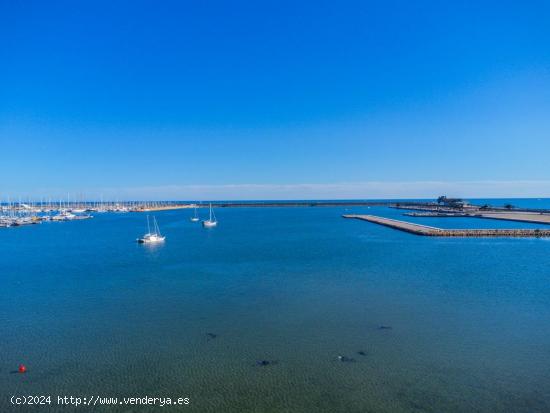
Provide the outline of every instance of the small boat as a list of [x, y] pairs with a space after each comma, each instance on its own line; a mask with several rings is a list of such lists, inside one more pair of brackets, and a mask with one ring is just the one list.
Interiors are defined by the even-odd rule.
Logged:
[[137, 239], [137, 243], [157, 243], [165, 241], [165, 236], [162, 236], [159, 229], [156, 219], [153, 216], [153, 232], [151, 232], [149, 218], [147, 214], [147, 220], [148, 232], [142, 237]]
[[65, 221], [74, 220], [76, 217], [77, 216], [67, 211], [61, 211], [56, 215], [51, 218], [51, 220], [56, 221]]
[[193, 222], [198, 222], [199, 220], [197, 208], [195, 205], [194, 212], [194, 216], [190, 218], [190, 221]]
[[214, 213], [212, 208], [212, 204], [210, 202], [209, 211], [209, 219], [207, 220], [202, 221], [202, 223], [203, 227], [208, 228], [214, 227], [217, 226], [217, 221]]

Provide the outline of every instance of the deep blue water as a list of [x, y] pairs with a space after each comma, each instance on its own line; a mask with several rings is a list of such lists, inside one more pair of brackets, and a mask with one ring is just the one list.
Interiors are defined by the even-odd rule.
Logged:
[[[380, 207], [343, 208], [221, 208], [216, 211], [220, 226], [208, 231], [189, 221], [190, 210], [168, 211], [154, 214], [167, 238], [165, 245], [154, 247], [138, 245], [133, 240], [144, 232], [145, 214], [100, 214], [90, 220], [0, 229], [0, 411], [11, 411], [8, 398], [13, 394], [191, 397], [191, 405], [181, 411], [223, 412], [549, 412], [550, 404], [550, 239], [448, 239], [420, 237], [361, 221], [341, 219], [342, 213], [371, 213], [402, 219], [402, 211]], [[412, 221], [440, 227], [537, 227], [515, 222], [459, 218], [406, 218]], [[21, 362], [27, 365], [27, 374], [11, 374]], [[159, 411], [143, 407], [119, 408], [118, 411]], [[256, 360], [278, 361], [274, 365], [256, 366]], [[338, 354], [353, 358], [356, 362], [340, 363]], [[49, 411], [71, 411], [52, 406]], [[380, 331], [380, 324], [393, 327]]]

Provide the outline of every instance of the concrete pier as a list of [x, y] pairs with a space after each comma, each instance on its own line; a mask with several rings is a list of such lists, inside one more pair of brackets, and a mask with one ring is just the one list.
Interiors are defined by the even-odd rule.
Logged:
[[525, 238], [536, 237], [550, 237], [550, 229], [445, 229], [417, 224], [373, 215], [343, 215], [344, 218], [353, 219], [358, 219], [385, 226], [398, 230], [418, 235], [426, 236], [447, 237], [521, 237]]
[[522, 222], [535, 223], [550, 225], [550, 215], [546, 214], [539, 213], [525, 212], [502, 212], [500, 213], [484, 213], [479, 216], [481, 218], [503, 220]]
[[414, 212], [404, 213], [405, 216], [420, 217], [435, 217], [439, 218], [444, 217], [460, 217], [479, 218], [512, 221], [550, 225], [550, 215], [548, 214], [529, 212], [517, 212], [495, 212], [485, 213], [477, 212], [473, 213], [465, 212]]

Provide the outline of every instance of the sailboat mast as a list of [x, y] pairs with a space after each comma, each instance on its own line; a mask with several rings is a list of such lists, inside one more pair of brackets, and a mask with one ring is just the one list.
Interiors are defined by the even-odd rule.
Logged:
[[156, 218], [154, 218], [155, 232], [155, 234], [159, 236], [161, 235], [160, 232], [160, 228], [159, 230], [158, 224], [156, 220]]

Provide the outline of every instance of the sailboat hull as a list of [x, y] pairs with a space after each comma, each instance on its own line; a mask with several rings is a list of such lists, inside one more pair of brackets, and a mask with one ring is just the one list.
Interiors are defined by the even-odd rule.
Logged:
[[137, 239], [136, 241], [141, 244], [146, 244], [159, 243], [164, 242], [165, 236], [161, 235], [156, 219], [153, 216], [153, 226], [154, 230], [152, 233], [149, 222], [149, 218], [147, 215], [147, 222], [148, 232], [142, 237]]
[[166, 237], [157, 235], [152, 234], [148, 234], [143, 237], [138, 239], [137, 238], [137, 242], [142, 244], [155, 243], [164, 242]]

